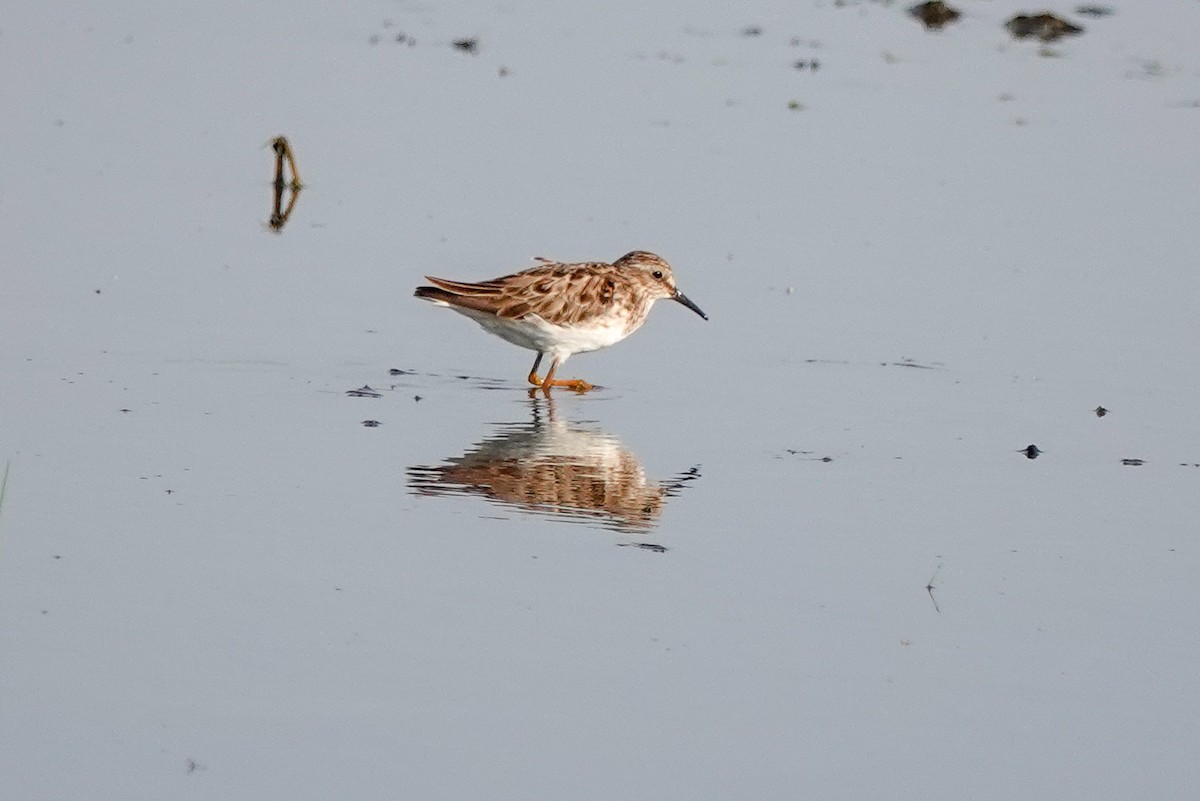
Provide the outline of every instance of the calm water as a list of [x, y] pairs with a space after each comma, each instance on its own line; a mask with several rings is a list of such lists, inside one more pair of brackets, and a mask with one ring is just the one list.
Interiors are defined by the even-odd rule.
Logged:
[[[0, 769], [16, 797], [395, 798], [781, 798], [1013, 798], [1055, 787], [1059, 798], [1182, 797], [1197, 784], [1195, 585], [1200, 432], [1194, 419], [1197, 182], [1190, 173], [1195, 56], [1174, 31], [1197, 25], [1195, 4], [1179, 4], [1169, 30], [1121, 9], [1128, 30], [1097, 20], [1054, 59], [1006, 41], [998, 9], [932, 37], [894, 6], [514, 6], [207, 6], [165, 14], [149, 7], [28, 7], [4, 23], [5, 108], [0, 214], [8, 290], [0, 296], [0, 459], [11, 466], [0, 522]], [[636, 247], [661, 253], [710, 321], [662, 303], [639, 333], [609, 350], [573, 357], [562, 373], [601, 385], [594, 393], [530, 397], [523, 383], [531, 356], [410, 295], [424, 273], [483, 279], [526, 266], [533, 257], [610, 260]], [[271, 139], [289, 136], [305, 189], [275, 193]], [[1181, 66], [1148, 76], [1133, 52]], [[474, 57], [452, 42], [477, 36]]]

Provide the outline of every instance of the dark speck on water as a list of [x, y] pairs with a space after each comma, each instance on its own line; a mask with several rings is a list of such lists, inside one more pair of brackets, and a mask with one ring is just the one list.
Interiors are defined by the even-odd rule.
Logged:
[[665, 553], [668, 549], [664, 546], [652, 543], [634, 542], [617, 543], [619, 547], [635, 547], [639, 549], [646, 550], [658, 553]]
[[383, 394], [365, 384], [363, 387], [346, 391], [346, 394], [351, 397], [358, 397], [381, 398]]

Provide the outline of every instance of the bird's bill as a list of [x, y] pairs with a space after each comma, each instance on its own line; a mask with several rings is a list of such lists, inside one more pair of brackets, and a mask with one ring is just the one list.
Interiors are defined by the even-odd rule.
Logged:
[[677, 291], [672, 298], [674, 300], [680, 303], [696, 313], [705, 320], [708, 320], [707, 315], [694, 303], [683, 294]]

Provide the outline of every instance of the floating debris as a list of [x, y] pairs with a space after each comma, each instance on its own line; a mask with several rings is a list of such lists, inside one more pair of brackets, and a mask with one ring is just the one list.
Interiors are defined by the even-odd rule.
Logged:
[[[296, 165], [293, 151], [287, 138], [283, 136], [278, 136], [269, 142], [276, 155], [275, 178], [274, 184], [287, 186], [297, 191], [303, 187]], [[292, 175], [291, 182], [284, 182], [284, 165], [285, 161]]]
[[[270, 229], [277, 233], [282, 231], [294, 209], [301, 191], [304, 187], [298, 174], [292, 149], [286, 137], [278, 136], [269, 143], [275, 154], [275, 176], [272, 184], [273, 188], [272, 210], [268, 224]], [[286, 191], [291, 191], [286, 208], [283, 207], [283, 198]], [[285, 163], [291, 175], [290, 181], [285, 179]]]
[[658, 553], [664, 553], [668, 550], [666, 547], [659, 544], [638, 542], [623, 542], [621, 543], [617, 543], [618, 547], [635, 547], [639, 549], [646, 550]]
[[1017, 452], [1022, 453], [1029, 459], [1036, 459], [1043, 452], [1035, 444], [1031, 444]]
[[474, 55], [478, 53], [479, 42], [477, 38], [464, 38], [453, 42], [453, 47], [464, 52]]
[[910, 15], [922, 22], [928, 30], [940, 30], [946, 25], [959, 19], [962, 13], [941, 0], [932, 0], [912, 6], [908, 10]]
[[925, 588], [934, 606], [936, 612], [940, 613], [940, 607], [934, 594], [934, 592], [937, 588], [934, 583], [940, 573], [943, 566], [940, 562], [930, 578]]
[[673, 497], [679, 494], [689, 481], [694, 481], [701, 478], [700, 468], [698, 465], [692, 467], [685, 471], [676, 475], [669, 481], [663, 483], [665, 496]]
[[1044, 42], [1056, 41], [1064, 36], [1081, 34], [1084, 29], [1050, 13], [1043, 13], [1036, 15], [1017, 15], [1004, 25], [1015, 39], [1029, 38], [1036, 38]]
[[407, 370], [396, 368], [391, 368], [388, 372], [390, 376], [411, 375], [416, 374], [416, 371], [411, 370]]
[[905, 357], [901, 362], [881, 363], [882, 366], [891, 366], [931, 370], [945, 369], [943, 363], [923, 364], [919, 363], [910, 358]]
[[820, 62], [815, 59], [810, 60], [799, 60], [793, 63], [793, 67], [798, 70], [802, 71], [806, 69], [809, 69], [814, 72], [820, 69]]
[[1101, 405], [1096, 407], [1093, 411], [1097, 417], [1103, 417], [1107, 415], [1109, 411]]
[[1145, 464], [1145, 460], [1138, 458], [1125, 458], [1121, 460], [1121, 464], [1128, 466], [1141, 466]]
[[381, 398], [383, 394], [365, 384], [363, 387], [346, 391], [346, 394], [351, 397]]
[[1083, 16], [1102, 17], [1109, 16], [1115, 13], [1114, 9], [1108, 6], [1092, 5], [1080, 5], [1075, 8], [1075, 13]]
[[748, 26], [741, 31], [741, 35], [745, 37], [754, 37], [761, 36], [764, 30], [759, 26]]
[[793, 99], [789, 102], [787, 106], [790, 110], [795, 111], [801, 111], [806, 110], [806, 106], [798, 101]]
[[361, 424], [365, 427], [378, 427], [382, 424], [377, 420], [367, 419], [369, 420], [363, 420]]

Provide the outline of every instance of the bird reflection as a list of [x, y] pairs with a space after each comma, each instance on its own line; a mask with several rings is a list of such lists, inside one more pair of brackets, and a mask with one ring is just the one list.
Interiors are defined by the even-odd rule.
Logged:
[[665, 482], [649, 481], [637, 456], [618, 439], [598, 429], [594, 424], [558, 420], [551, 399], [531, 399], [532, 421], [497, 425], [495, 433], [468, 449], [462, 456], [449, 458], [437, 466], [416, 465], [408, 468], [409, 491], [422, 496], [479, 495], [501, 506], [631, 533], [648, 531], [657, 524], [667, 498], [676, 494], [689, 481], [700, 477], [696, 467]]

